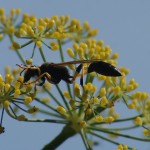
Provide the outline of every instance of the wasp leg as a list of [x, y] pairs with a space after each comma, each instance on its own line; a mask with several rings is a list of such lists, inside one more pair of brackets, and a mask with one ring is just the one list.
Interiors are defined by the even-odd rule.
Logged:
[[82, 73], [80, 79], [80, 84], [82, 87], [83, 89], [83, 82], [84, 70], [83, 65], [82, 68]]
[[[50, 80], [51, 78], [50, 73], [49, 75], [46, 71], [46, 73], [41, 74], [37, 79], [31, 82], [25, 83], [22, 84], [27, 85], [34, 83], [35, 83], [41, 79], [41, 78], [45, 76]], [[42, 86], [44, 84], [43, 82]]]
[[80, 64], [76, 69], [74, 76], [72, 78], [71, 83], [75, 81], [77, 77], [82, 76], [79, 74], [83, 66], [83, 64]]
[[42, 77], [41, 80], [42, 82], [35, 85], [39, 86], [42, 86], [45, 82], [45, 77]]
[[85, 69], [86, 67], [82, 65], [82, 72], [80, 76], [81, 76], [80, 79], [80, 84], [82, 87], [84, 91], [83, 83], [84, 81], [83, 82], [83, 77], [86, 73], [87, 75], [87, 71], [85, 71]]

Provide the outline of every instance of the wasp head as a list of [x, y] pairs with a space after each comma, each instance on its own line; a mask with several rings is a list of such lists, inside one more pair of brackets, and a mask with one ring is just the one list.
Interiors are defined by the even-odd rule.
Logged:
[[28, 82], [30, 79], [31, 78], [37, 76], [39, 76], [39, 70], [35, 68], [30, 68], [26, 69], [26, 70], [24, 74], [24, 83]]

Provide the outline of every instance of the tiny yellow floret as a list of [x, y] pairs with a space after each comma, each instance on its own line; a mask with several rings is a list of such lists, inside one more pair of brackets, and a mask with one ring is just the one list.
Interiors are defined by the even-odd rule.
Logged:
[[0, 75], [0, 82], [3, 82], [3, 78], [1, 74]]
[[68, 99], [70, 100], [71, 98], [70, 97], [70, 93], [69, 95], [68, 91], [64, 91], [64, 96]]
[[22, 83], [24, 79], [24, 77], [23, 76], [19, 76], [17, 81]]
[[74, 53], [72, 49], [70, 48], [68, 48], [67, 51], [68, 55], [72, 58], [74, 58]]
[[36, 45], [40, 48], [42, 47], [42, 42], [40, 41], [36, 41]]
[[31, 59], [27, 59], [26, 62], [27, 65], [32, 65], [33, 60], [30, 58]]
[[146, 129], [144, 129], [143, 132], [144, 136], [150, 136], [150, 130]]
[[39, 108], [34, 106], [31, 108], [27, 110], [29, 111], [26, 111], [30, 114], [33, 114], [39, 111]]
[[50, 98], [49, 97], [45, 97], [40, 100], [44, 103], [49, 103], [50, 102]]
[[85, 115], [89, 115], [93, 113], [91, 112], [93, 112], [91, 108], [87, 108], [85, 113], [87, 114]]
[[96, 116], [95, 119], [96, 122], [102, 122], [104, 118], [101, 116]]
[[107, 77], [102, 75], [100, 75], [98, 79], [101, 80], [106, 80]]
[[9, 105], [10, 107], [10, 102], [7, 100], [5, 100], [4, 103], [4, 108], [7, 109], [8, 109]]
[[80, 121], [80, 123], [79, 123], [81, 127], [85, 127], [86, 126], [86, 122], [84, 121]]
[[74, 90], [75, 96], [79, 96], [80, 94], [80, 88], [79, 84], [75, 83], [74, 88]]
[[5, 9], [4, 8], [0, 8], [0, 16], [4, 15], [5, 13]]
[[4, 36], [2, 35], [4, 34], [0, 34], [0, 40], [2, 40]]
[[14, 93], [14, 98], [18, 97], [19, 96], [21, 92], [20, 93], [20, 89], [16, 89]]
[[25, 121], [26, 119], [27, 118], [23, 115], [19, 115], [18, 117], [17, 115], [17, 120], [21, 121]]
[[50, 20], [47, 24], [47, 28], [49, 29], [53, 27], [55, 23], [55, 21], [54, 20]]
[[50, 42], [51, 49], [54, 50], [58, 50], [59, 49], [59, 45], [55, 42]]
[[70, 105], [72, 109], [76, 109], [76, 105], [75, 101], [71, 99], [69, 102]]
[[121, 90], [120, 86], [117, 86], [113, 88], [114, 95], [117, 96]]
[[0, 82], [0, 90], [2, 90], [5, 85], [5, 83], [4, 82]]
[[112, 59], [116, 59], [120, 56], [119, 55], [118, 53], [114, 53], [112, 56]]
[[135, 124], [141, 126], [142, 126], [143, 122], [142, 123], [142, 118], [140, 117], [136, 117], [134, 121]]
[[18, 7], [15, 11], [16, 11], [16, 15], [20, 15], [21, 11]]
[[6, 85], [5, 83], [5, 91], [8, 92], [9, 88], [10, 90], [11, 85], [7, 83]]
[[15, 9], [13, 7], [10, 11], [11, 16], [13, 17], [15, 13]]
[[11, 46], [12, 49], [17, 50], [21, 48], [22, 47], [18, 44], [20, 43], [14, 42], [13, 42]]
[[[118, 144], [117, 150], [128, 150], [128, 146], [126, 145], [120, 144], [119, 146]], [[137, 150], [134, 148], [132, 148], [132, 150]]]
[[32, 98], [28, 96], [28, 97], [25, 98], [24, 103], [25, 104], [27, 105], [31, 103], [32, 102]]
[[129, 103], [131, 104], [128, 104], [128, 108], [131, 109], [135, 109], [136, 107], [137, 106], [133, 103]]
[[60, 113], [62, 114], [66, 114], [66, 109], [65, 108], [61, 106], [57, 106], [56, 110]]
[[96, 97], [95, 97], [91, 100], [93, 100], [93, 104], [98, 104], [99, 103], [99, 99]]
[[108, 104], [108, 98], [107, 100], [106, 96], [105, 96], [101, 98], [100, 102], [100, 106], [104, 107], [105, 106]]
[[88, 22], [86, 21], [83, 22], [83, 26], [88, 32], [90, 30], [90, 26]]
[[20, 82], [16, 81], [14, 84], [14, 88], [17, 89], [19, 89], [21, 84]]
[[104, 121], [108, 123], [110, 123], [114, 121], [114, 118], [111, 116], [104, 118]]
[[14, 79], [12, 75], [10, 74], [6, 74], [5, 77], [5, 83], [9, 83], [10, 84], [13, 80]]
[[102, 97], [106, 95], [106, 89], [104, 87], [100, 89], [99, 93], [100, 97]]

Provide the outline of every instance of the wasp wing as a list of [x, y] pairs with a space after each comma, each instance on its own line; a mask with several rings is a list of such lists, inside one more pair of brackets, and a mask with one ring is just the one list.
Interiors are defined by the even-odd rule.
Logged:
[[[88, 65], [88, 69], [87, 73], [96, 72], [102, 75], [115, 77], [120, 76], [122, 75], [120, 71], [114, 66], [106, 62], [100, 61], [99, 59], [96, 59], [92, 60], [82, 60], [72, 61], [59, 63], [55, 64], [55, 63], [53, 64], [52, 62], [52, 65], [61, 66], [63, 66], [73, 64], [77, 64], [90, 63], [89, 67]], [[78, 67], [81, 71], [81, 66], [83, 65], [79, 65]], [[79, 70], [78, 72], [80, 72]]]
[[122, 75], [120, 71], [114, 66], [108, 63], [101, 61], [97, 62], [94, 62], [89, 65], [88, 69], [88, 73], [95, 72], [105, 76], [110, 76], [114, 77], [121, 76]]
[[74, 64], [78, 64], [89, 63], [99, 62], [101, 60], [97, 59], [93, 59], [95, 60], [82, 60], [72, 61], [59, 63], [52, 63], [52, 65], [57, 65], [55, 66], [59, 65], [57, 66], [62, 66]]

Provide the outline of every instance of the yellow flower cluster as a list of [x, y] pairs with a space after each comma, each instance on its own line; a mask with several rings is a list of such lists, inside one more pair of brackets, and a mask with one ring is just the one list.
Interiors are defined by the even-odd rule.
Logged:
[[5, 15], [5, 10], [4, 8], [0, 8], [0, 34], [1, 32], [0, 37], [1, 40], [6, 33], [7, 35], [12, 36], [14, 34], [16, 26], [15, 24], [17, 19], [20, 14], [20, 9], [16, 8], [18, 9], [13, 9], [15, 8], [11, 9], [11, 10], [9, 15]]
[[122, 144], [118, 145], [118, 146], [117, 150], [128, 150], [128, 146], [127, 145], [123, 145]]
[[[0, 74], [0, 94], [1, 100], [0, 98], [0, 103], [4, 103], [4, 106], [7, 106], [4, 108], [8, 108], [10, 103], [12, 102], [16, 102], [13, 100], [16, 99], [22, 94], [22, 92], [26, 91], [26, 88], [28, 88], [27, 86], [24, 88], [21, 83], [23, 83], [23, 77], [21, 76], [17, 78], [18, 79], [14, 81], [14, 76], [11, 74], [7, 74], [6, 73], [5, 78], [4, 80]], [[29, 100], [33, 98], [30, 97], [26, 97], [24, 103], [27, 104], [31, 102], [33, 100]]]
[[[19, 49], [33, 42], [40, 48], [41, 48], [43, 44], [45, 45], [52, 50], [57, 50], [59, 49], [59, 45], [58, 40], [64, 40], [67, 38], [72, 40], [76, 40], [82, 37], [84, 32], [84, 35], [86, 30], [86, 36], [89, 37], [95, 36], [97, 34], [97, 30], [96, 29], [92, 30], [90, 26], [89, 26], [87, 22], [82, 25], [80, 25], [80, 22], [76, 19], [72, 19], [71, 21], [69, 16], [63, 16], [57, 17], [59, 16], [52, 16], [51, 18], [45, 17], [47, 18], [41, 18], [37, 19], [35, 16], [27, 15], [29, 14], [24, 14], [23, 17], [22, 22], [19, 28], [14, 33], [17, 38], [25, 38], [30, 40], [29, 43], [27, 43], [22, 46], [21, 47], [19, 43], [13, 41], [11, 48], [17, 50], [15, 49]], [[44, 41], [44, 39], [51, 39], [51, 41], [47, 45]]]
[[[11, 71], [8, 66], [5, 70], [5, 75], [4, 79], [0, 74], [0, 106], [2, 106], [2, 111], [6, 110], [6, 111], [11, 117], [20, 121], [40, 121], [60, 123], [64, 123], [67, 127], [71, 127], [76, 132], [81, 134], [83, 139], [87, 140], [85, 145], [88, 146], [88, 142], [86, 132], [106, 139], [103, 135], [97, 134], [96, 131], [104, 132], [113, 136], [119, 136], [128, 137], [120, 132], [122, 128], [109, 128], [107, 124], [129, 120], [131, 118], [117, 120], [121, 114], [115, 112], [116, 103], [121, 101], [125, 103], [128, 109], [136, 109], [140, 115], [136, 117], [132, 118], [135, 127], [140, 126], [144, 128], [143, 135], [150, 137], [150, 101], [149, 94], [145, 92], [135, 91], [139, 85], [133, 78], [128, 81], [125, 76], [130, 72], [127, 68], [123, 67], [119, 68], [120, 77], [105, 76], [93, 72], [89, 74], [88, 69], [91, 63], [83, 63], [82, 73], [76, 74], [75, 70], [76, 65], [69, 63], [68, 67], [75, 72], [75, 76], [69, 73], [70, 77], [74, 82], [72, 88], [70, 84], [67, 84], [67, 89], [63, 94], [62, 90], [65, 86], [61, 89], [58, 83], [55, 87], [63, 101], [59, 100], [56, 94], [52, 93], [50, 83], [55, 84], [55, 79], [57, 83], [57, 78], [48, 72], [42, 74], [42, 68], [38, 67], [39, 75], [33, 82], [26, 83], [23, 77], [17, 76], [21, 71], [15, 70]], [[46, 59], [45, 54], [42, 49], [43, 45], [54, 51], [58, 50], [60, 51], [61, 61], [64, 62], [63, 45], [72, 40], [73, 46], [67, 49], [66, 51], [73, 62], [76, 60], [99, 60], [110, 64], [116, 67], [119, 54], [117, 53], [112, 53], [110, 46], [104, 44], [103, 40], [91, 39], [98, 33], [98, 29], [91, 29], [90, 25], [86, 22], [80, 23], [80, 21], [74, 18], [72, 19], [68, 16], [55, 16], [43, 18], [37, 18], [28, 14], [24, 14], [20, 24], [16, 25], [16, 21], [20, 13], [20, 9], [12, 9], [8, 16], [5, 15], [5, 10], [0, 7], [0, 41], [6, 33], [8, 35], [12, 44], [11, 49], [18, 50], [32, 43], [34, 44], [33, 52], [31, 57], [25, 61], [20, 52], [21, 51], [15, 51], [24, 64], [29, 66], [22, 67], [18, 65], [22, 68], [22, 72], [25, 70], [30, 69], [30, 66], [34, 66], [33, 61], [34, 51], [38, 46], [43, 62], [47, 62]], [[18, 114], [17, 109], [19, 109], [29, 114], [33, 114], [39, 111], [43, 113], [54, 117], [58, 117], [58, 119], [39, 119], [31, 120], [26, 118], [24, 114]], [[46, 110], [31, 106], [33, 99], [47, 108]], [[37, 88], [36, 86], [39, 81], [44, 84], [41, 89], [42, 95], [45, 97], [40, 97], [41, 95], [35, 92]], [[119, 144], [117, 150], [126, 150], [131, 149], [126, 145]], [[82, 77], [83, 74], [83, 85], [77, 85], [78, 79], [74, 81], [75, 77]], [[57, 107], [52, 107], [53, 103], [48, 104], [50, 98], [56, 102]], [[2, 125], [3, 111], [2, 113], [0, 127], [0, 133], [4, 132]], [[18, 39], [29, 40], [22, 45], [17, 41]], [[29, 78], [34, 76], [34, 69], [28, 74]], [[43, 77], [47, 81], [46, 83], [42, 82]], [[36, 83], [33, 90], [32, 83]], [[129, 136], [131, 138], [135, 139], [135, 137]], [[128, 129], [131, 127], [127, 127], [124, 129]], [[97, 82], [97, 86], [94, 84]]]
[[66, 114], [66, 109], [61, 106], [57, 106], [56, 110], [60, 113], [64, 115]]
[[[1, 105], [3, 110], [5, 109], [8, 114], [9, 115], [13, 118], [18, 120], [20, 121], [24, 121], [28, 119], [22, 114], [21, 115], [17, 115], [17, 110], [19, 109], [27, 113], [33, 114], [34, 113], [38, 111], [38, 108], [34, 107], [31, 107], [27, 110], [26, 111], [23, 107], [22, 109], [22, 105], [20, 107], [20, 103], [28, 106], [32, 101], [32, 96], [27, 92], [31, 92], [32, 88], [31, 85], [28, 85], [24, 87], [22, 84], [24, 79], [23, 78], [22, 76], [17, 77], [19, 72], [20, 71], [15, 69], [11, 71], [9, 67], [6, 67], [5, 72], [6, 73], [4, 79], [1, 74], [0, 77], [0, 107]], [[0, 129], [4, 128], [2, 126], [2, 122], [1, 120]], [[1, 118], [2, 121], [3, 116], [3, 112]], [[27, 96], [27, 94], [29, 95], [29, 96]], [[0, 132], [2, 133], [1, 130]], [[16, 107], [13, 107], [14, 106]]]
[[[114, 110], [115, 109], [111, 110], [111, 114], [110, 112], [107, 117], [103, 118], [102, 116], [99, 116], [99, 113], [101, 113], [96, 111], [101, 108], [103, 112], [104, 109], [107, 108], [111, 109], [113, 106], [113, 102], [107, 99], [106, 94], [106, 89], [104, 87], [100, 88], [99, 93], [97, 96], [95, 93], [97, 89], [98, 88], [91, 83], [88, 83], [83, 86], [83, 92], [80, 88], [80, 86], [76, 83], [74, 87], [75, 96], [76, 96], [75, 100], [71, 100], [69, 102], [72, 108], [77, 108], [79, 106], [83, 106], [84, 112], [85, 112], [85, 116], [93, 115], [92, 122], [94, 121], [99, 122], [107, 122], [111, 123], [112, 122], [119, 117], [119, 115], [115, 113], [114, 114]], [[70, 99], [69, 95], [70, 94], [65, 92], [65, 94], [64, 94], [66, 98]], [[77, 101], [76, 100], [77, 100], [76, 98], [82, 99], [81, 100], [81, 102]], [[86, 117], [82, 119], [86, 119]]]
[[89, 60], [93, 59], [97, 59], [101, 60], [106, 61], [113, 65], [116, 65], [116, 60], [119, 56], [118, 57], [118, 53], [115, 53], [111, 55], [112, 50], [111, 49], [108, 45], [105, 46], [103, 41], [102, 40], [98, 41], [94, 39], [87, 39], [84, 43], [82, 41], [80, 44], [74, 43], [73, 46], [72, 50], [71, 48], [69, 48], [67, 50], [67, 52], [70, 57], [73, 58], [76, 56], [76, 58], [83, 59], [89, 59]]

